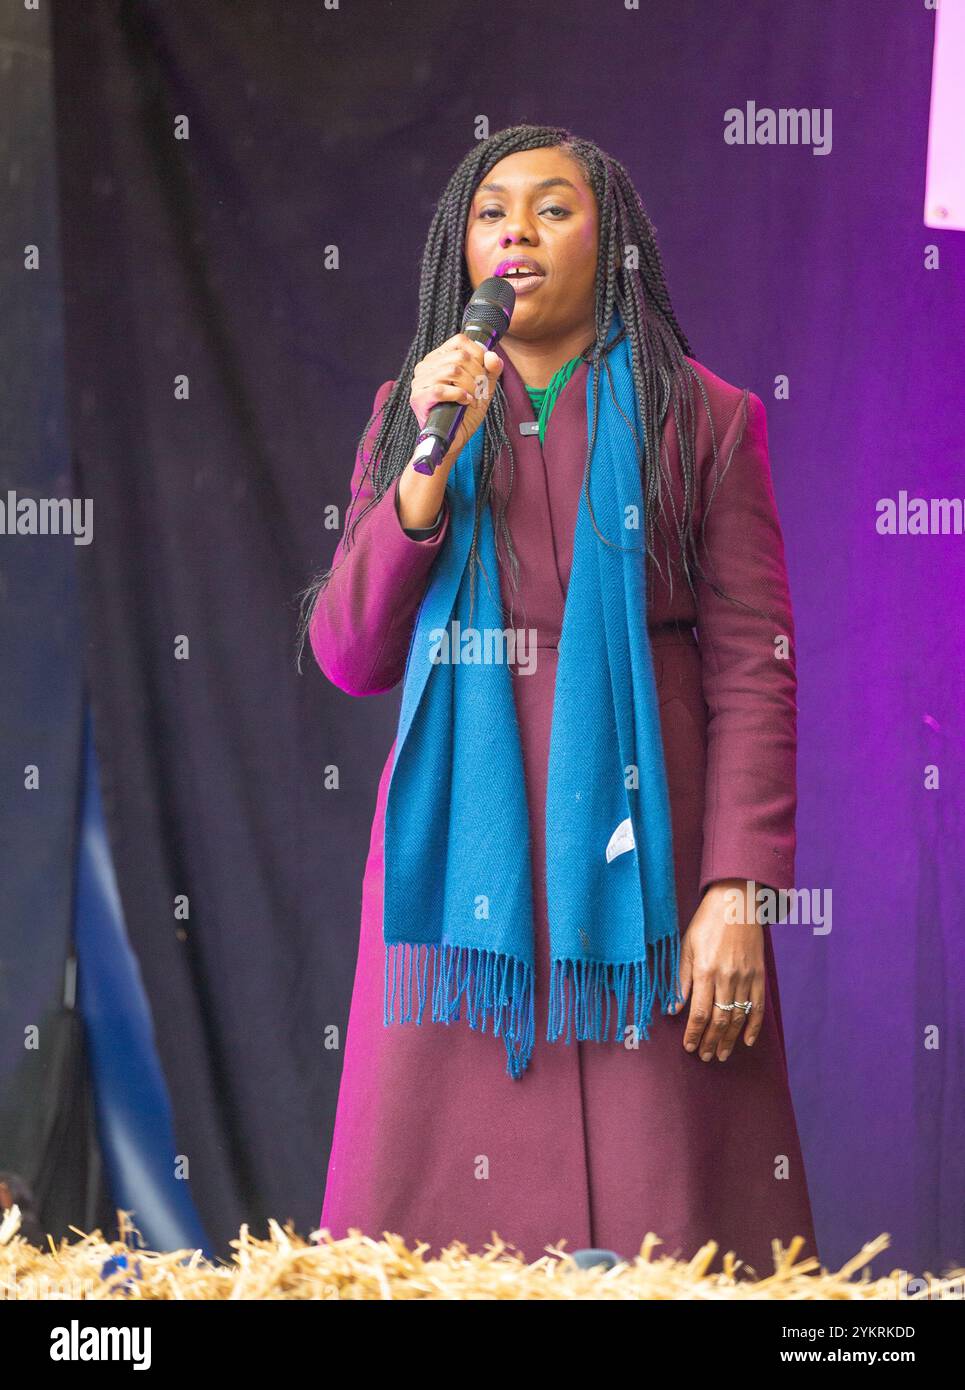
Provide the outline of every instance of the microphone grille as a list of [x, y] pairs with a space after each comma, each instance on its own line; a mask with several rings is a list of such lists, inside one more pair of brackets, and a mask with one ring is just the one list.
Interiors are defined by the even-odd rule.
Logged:
[[504, 277], [492, 276], [482, 282], [472, 294], [463, 315], [463, 330], [470, 322], [489, 328], [499, 336], [508, 328], [515, 304], [516, 290]]

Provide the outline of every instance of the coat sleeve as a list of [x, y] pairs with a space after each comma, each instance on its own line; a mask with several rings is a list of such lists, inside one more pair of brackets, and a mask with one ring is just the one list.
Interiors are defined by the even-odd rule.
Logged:
[[778, 518], [768, 453], [766, 411], [758, 395], [744, 390], [718, 452], [717, 470], [710, 459], [704, 470], [703, 487], [706, 550], [701, 550], [702, 563], [726, 593], [771, 615], [765, 618], [718, 596], [702, 578], [698, 582], [698, 627], [704, 696], [708, 712], [707, 759], [700, 894], [716, 879], [750, 879], [774, 889], [794, 887], [796, 784], [797, 689], [793, 621], [782, 532]]
[[350, 498], [358, 492], [351, 518], [358, 523], [347, 547], [348, 517], [332, 563], [335, 570], [317, 598], [310, 618], [309, 637], [315, 660], [326, 677], [339, 688], [355, 696], [375, 695], [391, 689], [402, 679], [416, 614], [423, 597], [429, 574], [447, 534], [449, 517], [448, 501], [443, 502], [441, 525], [429, 539], [415, 539], [403, 529], [397, 508], [397, 480], [361, 519], [360, 511], [375, 495], [367, 468], [383, 408], [393, 385], [391, 380], [379, 387], [373, 406], [375, 418], [357, 457], [351, 483]]

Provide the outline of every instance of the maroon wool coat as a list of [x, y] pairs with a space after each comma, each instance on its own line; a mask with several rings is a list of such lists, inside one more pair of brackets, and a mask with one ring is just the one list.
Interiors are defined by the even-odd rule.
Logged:
[[[754, 1048], [738, 1043], [728, 1060], [704, 1062], [681, 1047], [689, 1006], [675, 1017], [655, 1012], [650, 1038], [635, 1049], [613, 1043], [546, 1041], [548, 949], [545, 871], [545, 796], [556, 663], [587, 444], [586, 364], [574, 371], [549, 417], [544, 444], [517, 427], [534, 416], [522, 378], [499, 346], [516, 469], [506, 516], [520, 563], [518, 590], [499, 554], [504, 614], [514, 599], [512, 625], [538, 629], [536, 672], [513, 676], [530, 818], [536, 947], [536, 1045], [530, 1067], [520, 1080], [506, 1076], [504, 1041], [459, 1023], [383, 1024], [382, 887], [385, 801], [395, 744], [389, 749], [379, 786], [363, 884], [361, 932], [337, 1113], [320, 1224], [338, 1238], [354, 1227], [376, 1237], [388, 1230], [438, 1249], [456, 1238], [480, 1251], [494, 1231], [533, 1260], [551, 1243], [610, 1248], [632, 1257], [649, 1230], [663, 1240], [662, 1252], [689, 1257], [710, 1238], [764, 1274], [771, 1271], [771, 1238], [806, 1237], [806, 1253], [817, 1254], [808, 1191], [787, 1074], [771, 928], [765, 928], [766, 1000], [764, 1025]], [[704, 563], [724, 591], [772, 615], [768, 620], [727, 601], [699, 581], [696, 602], [677, 563], [675, 542], [658, 547], [664, 578], [648, 560], [648, 616], [669, 789], [680, 931], [685, 930], [707, 884], [723, 878], [752, 879], [775, 888], [793, 887], [796, 796], [796, 685], [792, 617], [780, 527], [772, 488], [763, 403], [691, 360], [705, 388], [714, 430], [698, 405], [696, 527], [706, 514]], [[315, 658], [329, 681], [356, 697], [388, 691], [402, 680], [413, 625], [435, 558], [447, 540], [448, 512], [432, 540], [415, 540], [402, 529], [393, 485], [362, 522], [313, 612], [310, 637]], [[683, 484], [672, 411], [664, 429], [665, 468], [679, 510]], [[509, 491], [506, 451], [497, 460], [496, 486]], [[789, 639], [790, 659], [779, 659], [774, 642]], [[365, 471], [359, 456], [352, 479], [353, 495]], [[386, 381], [374, 398], [377, 410], [392, 386]], [[366, 478], [356, 507], [373, 496]]]

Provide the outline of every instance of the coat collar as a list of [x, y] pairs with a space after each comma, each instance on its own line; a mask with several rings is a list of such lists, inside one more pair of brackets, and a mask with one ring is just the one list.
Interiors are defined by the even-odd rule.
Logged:
[[[584, 455], [586, 447], [586, 375], [590, 365], [584, 362], [577, 367], [559, 395], [550, 417], [547, 433], [553, 428], [554, 446], [566, 440], [579, 443]], [[501, 380], [507, 400], [507, 426], [512, 423], [512, 433], [507, 429], [515, 449], [517, 438], [531, 438], [540, 448], [537, 436], [519, 436], [519, 423], [534, 420], [534, 410], [519, 372], [500, 343], [494, 348], [504, 364]]]

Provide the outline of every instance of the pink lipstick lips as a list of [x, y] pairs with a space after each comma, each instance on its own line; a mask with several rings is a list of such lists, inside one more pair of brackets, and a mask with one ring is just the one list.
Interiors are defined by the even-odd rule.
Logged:
[[505, 259], [499, 263], [493, 273], [498, 276], [507, 278], [514, 288], [517, 295], [529, 293], [540, 285], [545, 275], [542, 267], [532, 258], [525, 256], [513, 256]]

